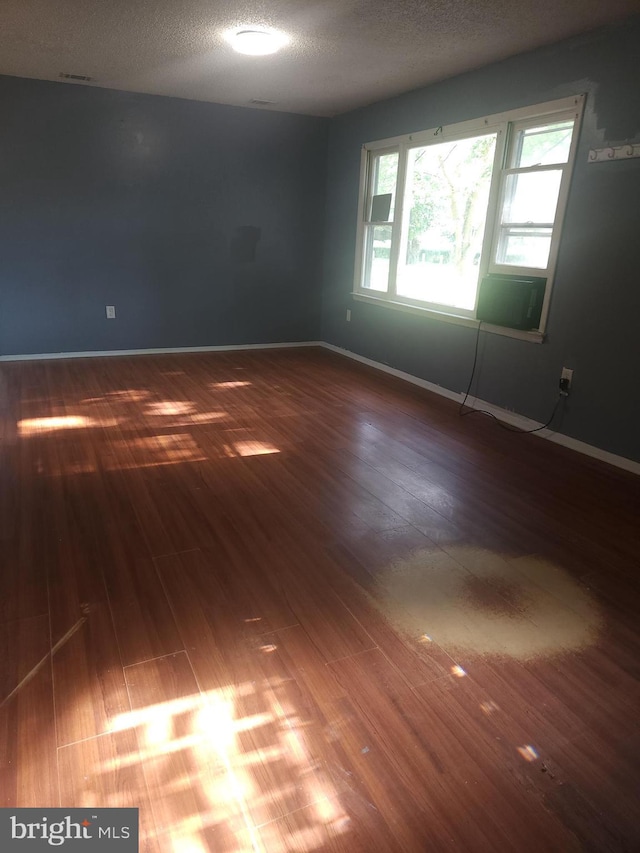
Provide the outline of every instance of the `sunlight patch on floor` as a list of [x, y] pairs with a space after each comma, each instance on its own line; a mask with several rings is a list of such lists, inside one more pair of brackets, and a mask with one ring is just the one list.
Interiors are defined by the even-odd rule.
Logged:
[[233, 442], [232, 448], [235, 454], [241, 457], [276, 454], [280, 452], [277, 448], [270, 444], [265, 442], [250, 440]]
[[211, 383], [209, 387], [213, 390], [220, 389], [230, 389], [248, 386], [252, 384], [250, 381], [222, 381], [224, 382]]
[[18, 421], [17, 426], [18, 433], [20, 437], [46, 433], [60, 430], [79, 429], [94, 427], [109, 427], [119, 425], [119, 420], [115, 418], [105, 419], [98, 419], [91, 417], [76, 415], [48, 417], [25, 419]]
[[167, 416], [172, 416], [188, 414], [194, 411], [195, 407], [194, 404], [188, 401], [178, 401], [164, 400], [159, 402], [149, 403], [145, 406], [145, 411], [148, 415]]
[[206, 461], [207, 457], [202, 452], [198, 445], [189, 433], [163, 434], [140, 438], [126, 439], [112, 442], [112, 446], [116, 452], [115, 457], [106, 466], [108, 470], [122, 470], [154, 467], [188, 462], [189, 463]]
[[[334, 782], [307, 745], [304, 720], [288, 717], [276, 696], [277, 683], [250, 682], [158, 703], [118, 715], [112, 720], [111, 732], [135, 731], [137, 751], [102, 761], [95, 773], [120, 774], [126, 766], [140, 765], [145, 772], [154, 803], [158, 837], [167, 853], [208, 850], [218, 837], [221, 849], [262, 850], [260, 837], [264, 829], [270, 853], [311, 853], [330, 837], [349, 831], [349, 818], [341, 806]], [[289, 830], [287, 816], [297, 814]], [[233, 837], [233, 848], [224, 846]]]

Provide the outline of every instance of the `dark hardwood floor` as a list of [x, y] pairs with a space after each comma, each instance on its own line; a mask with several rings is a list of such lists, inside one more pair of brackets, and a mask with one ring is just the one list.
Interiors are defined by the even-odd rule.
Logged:
[[12, 363], [0, 364], [0, 753], [2, 806], [138, 806], [144, 851], [186, 853], [260, 850], [269, 853], [335, 851], [640, 851], [640, 669], [639, 478], [534, 437], [508, 433], [479, 416], [460, 419], [454, 404], [322, 350], [300, 349]]

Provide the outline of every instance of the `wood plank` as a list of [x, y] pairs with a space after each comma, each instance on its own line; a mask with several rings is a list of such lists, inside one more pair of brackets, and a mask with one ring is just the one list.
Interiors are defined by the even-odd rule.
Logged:
[[[289, 784], [295, 788], [295, 801], [288, 795], [279, 805], [277, 814], [283, 815], [314, 802], [331, 798], [348, 790], [343, 752], [338, 739], [338, 721], [335, 714], [335, 701], [344, 699], [345, 693], [323, 661], [322, 655], [303, 627], [298, 625], [257, 637], [246, 655], [245, 671], [249, 674], [252, 689], [264, 696], [270, 714], [275, 715], [280, 722], [278, 740], [281, 752], [279, 763], [286, 767]], [[276, 811], [271, 809], [271, 814], [262, 813], [255, 816], [258, 824], [276, 816]], [[282, 789], [281, 781], [276, 780], [272, 790]]]
[[[262, 564], [262, 571], [254, 570], [254, 581], [247, 587], [242, 574], [230, 573], [229, 553], [220, 551], [216, 553], [194, 551], [163, 558], [156, 561], [177, 619], [182, 636], [192, 658], [198, 676], [208, 685], [224, 685], [229, 677], [229, 668], [235, 665], [234, 651], [247, 633], [258, 630], [262, 633], [301, 622], [326, 659], [339, 658], [374, 646], [373, 641], [338, 599], [328, 584], [317, 578], [312, 585], [304, 584], [296, 574], [297, 556], [294, 550], [285, 555], [279, 548], [263, 549], [253, 557], [256, 565]], [[210, 652], [211, 646], [218, 650], [213, 657]], [[208, 601], [209, 605], [203, 609], [202, 601]]]
[[[526, 719], [519, 721], [510, 716], [510, 705], [501, 705], [469, 677], [452, 677], [418, 688], [417, 692], [434, 712], [439, 714], [460, 741], [470, 757], [489, 766], [487, 756], [493, 756], [492, 763], [517, 786], [521, 787], [539, 800], [566, 828], [567, 832], [578, 840], [581, 849], [622, 849], [625, 837], [630, 838], [637, 834], [637, 822], [633, 824], [635, 812], [634, 794], [630, 791], [625, 803], [609, 800], [601, 784], [604, 769], [596, 756], [611, 753], [590, 735], [590, 747], [580, 740], [581, 759], [575, 762], [576, 750], [566, 741], [541, 745], [533, 725]], [[638, 774], [629, 767], [624, 769], [628, 779], [634, 778]]]
[[0, 697], [0, 794], [2, 807], [58, 806], [58, 773], [56, 757], [56, 741], [49, 639], [49, 621], [47, 615], [1, 624], [0, 629], [1, 692]]
[[0, 660], [2, 664], [0, 671], [0, 704], [4, 704], [24, 680], [42, 668], [50, 668], [50, 656], [49, 619], [46, 615], [0, 623]]
[[311, 550], [299, 542], [294, 532], [285, 542], [261, 550], [278, 595], [286, 602], [316, 647], [325, 662], [357, 654], [375, 647], [376, 643], [366, 629], [353, 615], [332, 586], [335, 568], [322, 551]]
[[351, 790], [332, 798], [326, 797], [311, 805], [291, 813], [284, 817], [261, 826], [259, 830], [265, 851], [280, 851], [317, 850], [350, 853], [369, 853], [373, 850], [388, 853], [398, 850], [397, 844], [389, 828], [373, 805], [365, 801]]
[[[362, 768], [373, 754], [385, 770], [369, 777], [369, 797], [384, 813], [393, 805], [384, 799], [401, 778], [406, 797], [416, 796], [410, 811], [414, 815], [422, 811], [434, 834], [433, 845], [442, 846], [451, 840], [461, 849], [504, 849], [507, 837], [517, 849], [578, 849], [569, 833], [562, 833], [557, 821], [551, 819], [539, 803], [530, 800], [492, 769], [486, 760], [476, 761], [466, 748], [457, 728], [452, 731], [447, 717], [435, 712], [410, 689], [397, 671], [377, 649], [364, 655], [329, 664], [339, 682], [347, 690], [361, 731], [366, 732], [367, 740], [360, 757], [354, 754], [353, 759]], [[381, 792], [377, 778], [384, 779], [385, 791]], [[429, 692], [437, 682], [420, 689]]]
[[211, 694], [204, 702], [185, 652], [125, 668], [133, 712], [120, 718], [119, 725], [135, 732], [140, 746], [139, 758], [147, 781], [161, 849], [177, 849], [182, 846], [202, 844], [209, 849], [249, 849], [252, 828], [247, 823], [244, 796], [239, 792], [242, 785], [238, 772], [230, 766], [237, 739], [234, 714], [223, 698]]
[[[238, 738], [238, 753], [226, 756], [230, 767], [250, 781], [245, 786], [252, 794], [245, 805], [256, 826], [303, 807], [337, 788], [323, 762], [312, 761], [290, 722], [296, 700], [296, 688], [289, 675], [272, 676], [271, 667], [280, 656], [276, 651], [281, 629], [295, 617], [278, 596], [266, 597], [264, 585], [252, 588], [249, 596], [243, 580], [211, 560], [211, 556], [196, 551], [160, 559], [157, 563], [175, 610], [178, 622], [197, 676], [208, 702], [228, 707], [241, 728]], [[260, 725], [249, 725], [252, 720], [263, 721]], [[317, 657], [316, 646], [308, 641]]]
[[139, 808], [139, 832], [140, 850], [146, 853], [159, 853], [167, 847], [161, 847], [161, 839], [157, 837], [157, 833], [142, 767], [143, 753], [139, 748], [135, 732], [129, 728], [124, 730], [92, 738], [58, 749], [58, 756], [60, 771], [60, 803], [63, 808], [89, 807], [104, 808]]
[[[400, 604], [394, 601], [392, 619], [388, 599], [375, 581], [375, 567], [392, 559], [390, 551], [384, 547], [388, 542], [387, 534], [367, 540], [365, 567], [352, 553], [356, 549], [352, 544], [348, 549], [332, 548], [330, 554], [343, 571], [331, 578], [331, 583], [335, 591], [350, 612], [366, 630], [376, 644], [390, 661], [396, 666], [411, 685], [415, 686], [450, 673], [458, 663], [432, 637], [419, 628]], [[407, 530], [402, 528], [391, 533], [396, 535], [390, 540], [395, 544]], [[412, 528], [411, 534], [416, 534], [423, 540], [422, 534]], [[409, 540], [415, 543], [415, 537], [411, 535]]]
[[128, 665], [180, 651], [183, 646], [170, 606], [151, 557], [135, 557], [114, 547], [113, 558], [104, 566], [105, 583], [123, 665]]
[[48, 511], [51, 496], [50, 491], [37, 473], [38, 455], [19, 445], [15, 447], [2, 449], [0, 475], [2, 484], [0, 502], [3, 566], [0, 576], [0, 622], [40, 615], [48, 614], [47, 579], [50, 553], [56, 532]]
[[53, 668], [57, 738], [60, 746], [91, 737], [112, 730], [115, 717], [129, 710], [129, 706], [119, 650], [107, 601], [90, 604], [81, 611], [78, 618], [58, 641], [53, 657]]

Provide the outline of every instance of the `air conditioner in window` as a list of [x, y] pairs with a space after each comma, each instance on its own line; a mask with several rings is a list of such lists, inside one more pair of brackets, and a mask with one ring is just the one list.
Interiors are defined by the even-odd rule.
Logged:
[[522, 330], [533, 330], [539, 327], [546, 282], [546, 278], [493, 274], [483, 277], [480, 285], [476, 317], [479, 321]]

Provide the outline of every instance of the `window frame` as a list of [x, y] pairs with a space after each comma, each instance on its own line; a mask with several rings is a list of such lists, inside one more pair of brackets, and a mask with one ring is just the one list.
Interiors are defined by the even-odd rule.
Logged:
[[[363, 220], [361, 280], [364, 281], [368, 273], [369, 267], [368, 257], [365, 257], [367, 248], [369, 231], [379, 227], [390, 227], [392, 235], [391, 244], [394, 245], [394, 229], [397, 213], [398, 189], [400, 178], [400, 168], [401, 154], [398, 146], [392, 146], [388, 148], [377, 149], [371, 153], [375, 156], [367, 155], [366, 184], [363, 202], [364, 215]], [[375, 159], [383, 156], [398, 153], [398, 168], [396, 176], [396, 187], [393, 208], [393, 219], [385, 221], [371, 219], [374, 194], [373, 193], [373, 186], [375, 178]], [[382, 293], [372, 288], [361, 288], [376, 293]], [[393, 261], [390, 255], [390, 274]]]
[[[463, 122], [367, 143], [362, 146], [361, 155], [353, 297], [359, 300], [472, 326], [479, 325], [476, 318], [479, 283], [485, 275], [494, 273], [539, 276], [547, 279], [539, 329], [528, 332], [483, 324], [483, 328], [513, 337], [542, 341], [546, 327], [562, 229], [580, 134], [585, 95], [575, 95], [570, 97]], [[478, 285], [473, 309], [463, 309], [397, 295], [396, 279], [405, 226], [405, 199], [408, 153], [411, 149], [496, 132], [496, 141], [484, 236], [478, 267]], [[563, 170], [552, 230], [547, 269], [511, 265], [496, 262], [501, 230], [501, 219], [508, 174], [548, 170]], [[395, 151], [399, 154], [394, 203], [394, 219], [388, 223], [392, 230], [388, 286], [386, 293], [362, 286], [366, 260], [366, 233], [374, 225], [364, 217], [371, 210], [372, 190], [372, 165], [375, 156]], [[521, 168], [509, 166], [512, 149], [518, 131], [544, 123], [555, 123], [570, 119], [575, 121], [567, 163]]]

